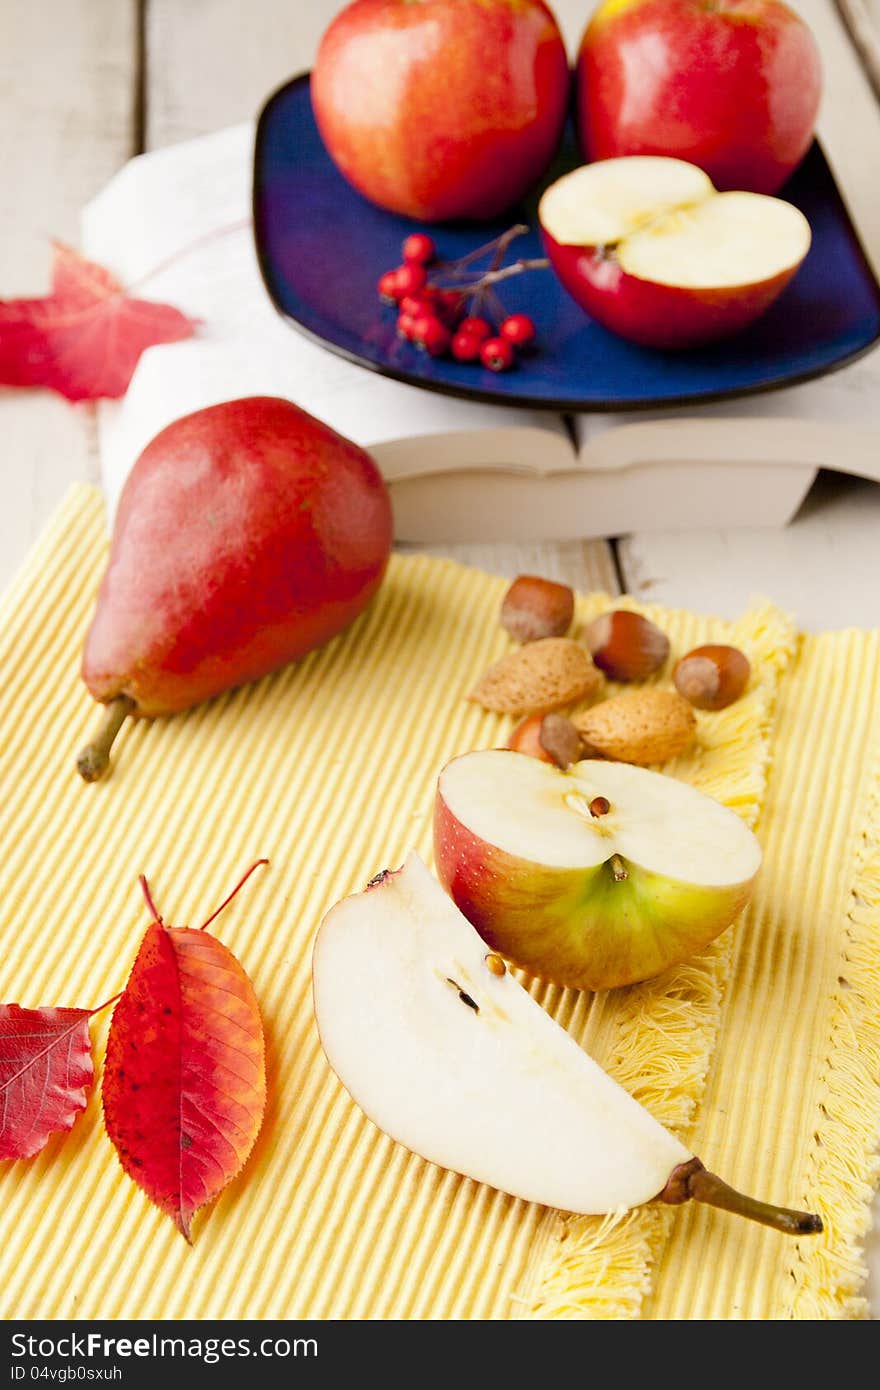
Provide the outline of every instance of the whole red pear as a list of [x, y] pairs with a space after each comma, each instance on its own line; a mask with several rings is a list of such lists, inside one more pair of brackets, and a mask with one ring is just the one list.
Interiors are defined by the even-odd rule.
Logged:
[[109, 705], [110, 734], [82, 752], [78, 768], [91, 781], [106, 769], [110, 742], [126, 714], [168, 715], [265, 675], [318, 647], [346, 627], [365, 607], [381, 583], [392, 541], [391, 505], [381, 474], [367, 453], [288, 401], [254, 396], [206, 408], [175, 421], [157, 435], [137, 459], [120, 497], [109, 558], [85, 646], [82, 676], [94, 698]]
[[576, 77], [580, 139], [586, 159], [596, 160], [625, 155], [659, 154], [678, 158], [702, 166], [718, 189], [775, 193], [804, 156], [810, 144], [820, 99], [821, 73], [818, 46], [807, 24], [781, 0], [606, 0], [594, 13], [581, 42]]
[[543, 0], [355, 0], [331, 23], [322, 40], [311, 79], [312, 104], [320, 133], [333, 160], [356, 189], [382, 207], [423, 221], [493, 218], [517, 201], [545, 171], [560, 142], [570, 83], [567, 55], [556, 21]]

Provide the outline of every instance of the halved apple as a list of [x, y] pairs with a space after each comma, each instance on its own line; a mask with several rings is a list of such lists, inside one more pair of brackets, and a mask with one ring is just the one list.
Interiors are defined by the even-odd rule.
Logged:
[[748, 901], [762, 857], [757, 838], [735, 813], [694, 788], [667, 775], [620, 763], [584, 759], [565, 770], [514, 751], [497, 749], [468, 753], [449, 762], [440, 775], [433, 816], [437, 875], [462, 912], [491, 947], [539, 977], [579, 989], [602, 990], [646, 979], [695, 954], [729, 926]]
[[717, 192], [706, 174], [695, 165], [666, 157], [634, 156], [605, 160], [576, 169], [550, 185], [539, 202], [539, 218], [548, 255], [564, 287], [591, 317], [621, 336], [644, 346], [685, 349], [743, 330], [768, 309], [789, 282], [810, 249], [810, 223], [796, 207], [780, 199], [747, 192]]
[[600, 1214], [659, 1198], [673, 1204], [692, 1198], [727, 1208], [790, 1234], [806, 1234], [823, 1228], [818, 1217], [765, 1205], [733, 1191], [713, 1174], [626, 1092], [553, 1021], [485, 945], [414, 853], [400, 871], [380, 873], [365, 891], [334, 905], [323, 920], [313, 952], [313, 992], [319, 1036], [330, 1064], [354, 1100], [383, 1132], [428, 1160], [522, 1198], [574, 1212]]

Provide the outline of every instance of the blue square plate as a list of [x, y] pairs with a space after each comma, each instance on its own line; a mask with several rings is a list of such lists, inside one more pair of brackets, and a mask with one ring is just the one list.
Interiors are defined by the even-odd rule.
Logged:
[[[769, 312], [750, 329], [705, 350], [677, 353], [638, 348], [612, 335], [584, 315], [548, 269], [524, 274], [503, 287], [507, 311], [529, 313], [538, 327], [540, 351], [520, 359], [515, 370], [497, 375], [482, 367], [429, 356], [396, 336], [394, 309], [380, 304], [375, 287], [381, 273], [399, 263], [401, 241], [420, 224], [376, 208], [352, 189], [335, 168], [322, 143], [312, 114], [308, 74], [283, 86], [264, 106], [257, 130], [254, 178], [254, 226], [258, 257], [265, 284], [275, 307], [296, 327], [331, 350], [363, 366], [414, 385], [472, 399], [557, 410], [623, 410], [717, 400], [798, 383], [843, 366], [870, 348], [880, 337], [880, 288], [869, 266], [822, 151], [816, 143], [782, 193], [806, 214], [813, 232], [813, 245], [797, 276]], [[532, 229], [515, 243], [517, 256], [542, 256], [535, 212], [537, 196], [496, 224], [446, 225], [432, 230], [443, 258], [456, 259], [520, 219]], [[581, 162], [571, 132], [546, 182]]]

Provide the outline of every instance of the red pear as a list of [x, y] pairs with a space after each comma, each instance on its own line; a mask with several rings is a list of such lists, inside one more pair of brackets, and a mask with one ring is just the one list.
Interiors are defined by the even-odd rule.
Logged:
[[391, 507], [385, 483], [369, 455], [287, 400], [256, 396], [209, 407], [175, 421], [156, 436], [136, 461], [120, 498], [109, 559], [85, 647], [82, 675], [92, 695], [109, 707], [101, 733], [80, 755], [77, 767], [86, 781], [96, 780], [107, 769], [111, 743], [127, 715], [169, 715], [271, 672], [325, 643], [359, 615], [381, 583], [392, 541]]

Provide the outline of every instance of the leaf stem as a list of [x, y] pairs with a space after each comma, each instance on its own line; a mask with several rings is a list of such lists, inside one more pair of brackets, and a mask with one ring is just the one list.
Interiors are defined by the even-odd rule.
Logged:
[[141, 887], [148, 911], [151, 915], [151, 919], [159, 925], [164, 925], [163, 920], [155, 906], [146, 876], [141, 873], [138, 880]]
[[122, 997], [124, 990], [119, 992], [98, 1006], [88, 1011], [90, 1018], [95, 1016], [111, 1005], [115, 1003]]
[[269, 859], [262, 858], [253, 863], [233, 889], [220, 905], [198, 929], [203, 930], [214, 921], [237, 894], [258, 867], [269, 864]]
[[104, 714], [96, 735], [80, 752], [77, 757], [77, 771], [86, 782], [94, 782], [104, 775], [109, 766], [111, 749], [114, 741], [127, 717], [135, 708], [135, 701], [123, 693], [107, 703]]

